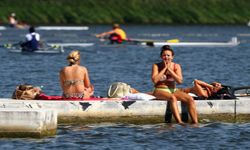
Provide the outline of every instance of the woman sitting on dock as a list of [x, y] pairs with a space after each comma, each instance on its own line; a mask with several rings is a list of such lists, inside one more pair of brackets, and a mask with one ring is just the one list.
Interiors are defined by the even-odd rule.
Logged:
[[75, 50], [76, 51], [72, 51], [68, 56], [67, 59], [69, 63], [69, 66], [64, 67], [60, 72], [60, 81], [61, 87], [63, 91], [63, 99], [77, 99], [90, 98], [94, 93], [94, 89], [93, 85], [91, 85], [89, 77], [87, 68], [83, 66], [80, 66], [80, 52]]
[[174, 52], [169, 45], [165, 45], [161, 48], [161, 52], [160, 54], [162, 61], [159, 63], [153, 64], [151, 77], [154, 84], [154, 89], [153, 94], [157, 99], [166, 100], [170, 102], [171, 108], [172, 111], [174, 116], [177, 123], [182, 123], [182, 122], [177, 105], [177, 100], [179, 100], [185, 103], [188, 107], [188, 111], [191, 117], [192, 121], [192, 123], [198, 123], [198, 116], [196, 110], [195, 102], [194, 102], [193, 98], [186, 93], [181, 91], [176, 88], [176, 83], [181, 84], [183, 81], [181, 66], [180, 65], [173, 62], [172, 61], [174, 57]]

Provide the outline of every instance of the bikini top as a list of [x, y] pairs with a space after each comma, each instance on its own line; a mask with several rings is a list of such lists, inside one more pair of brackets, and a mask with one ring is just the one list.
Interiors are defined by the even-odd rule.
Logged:
[[84, 80], [65, 80], [64, 83], [64, 85], [68, 86], [72, 86], [77, 84], [78, 83], [83, 83], [84, 85]]

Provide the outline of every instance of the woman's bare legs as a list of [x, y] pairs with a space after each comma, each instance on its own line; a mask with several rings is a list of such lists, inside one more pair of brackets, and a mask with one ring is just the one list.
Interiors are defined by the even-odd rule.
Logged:
[[192, 123], [196, 123], [194, 124], [198, 123], [198, 115], [197, 113], [194, 99], [189, 95], [179, 90], [178, 90], [174, 93], [172, 94], [179, 100], [185, 103], [185, 105], [186, 103], [188, 107], [188, 111], [192, 120]]
[[170, 102], [171, 110], [174, 116], [177, 123], [183, 123], [180, 116], [177, 104], [177, 99], [173, 94], [163, 91], [159, 90], [155, 90], [153, 94], [156, 98], [162, 100], [166, 100]]

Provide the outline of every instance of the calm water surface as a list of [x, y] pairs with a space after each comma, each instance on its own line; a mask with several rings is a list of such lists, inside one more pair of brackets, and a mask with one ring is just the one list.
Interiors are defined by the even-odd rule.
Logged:
[[[128, 45], [108, 45], [104, 42], [101, 42], [92, 35], [110, 29], [110, 26], [90, 26], [90, 30], [86, 31], [39, 31], [44, 41], [51, 42], [91, 42], [96, 44], [91, 47], [66, 47], [65, 53], [52, 55], [42, 54], [20, 54], [10, 53], [4, 49], [0, 49], [1, 70], [0, 79], [0, 97], [10, 97], [13, 91], [18, 84], [27, 83], [43, 87], [43, 91], [47, 94], [52, 95], [61, 95], [61, 90], [59, 84], [58, 73], [61, 68], [67, 64], [66, 57], [71, 50], [76, 49], [80, 50], [82, 58], [81, 63], [88, 68], [92, 84], [95, 86], [95, 95], [106, 96], [107, 89], [110, 84], [117, 81], [125, 82], [143, 92], [149, 91], [153, 88], [150, 78], [151, 68], [153, 63], [160, 61], [159, 55], [160, 51], [160, 47], [148, 47]], [[80, 125], [60, 125], [56, 136], [39, 139], [0, 139], [0, 148], [13, 149], [13, 148], [24, 149], [81, 149], [180, 149], [188, 148], [201, 149], [245, 149], [250, 148], [250, 124], [231, 124], [219, 122], [215, 123], [200, 124], [198, 128], [188, 126], [184, 127], [177, 125], [170, 126], [165, 124], [134, 125], [130, 124], [104, 124]], [[174, 48], [175, 52], [175, 56], [174, 61], [182, 65], [184, 80], [184, 84], [178, 87], [190, 86], [193, 79], [200, 79], [209, 82], [216, 81], [221, 82], [227, 85], [238, 86], [243, 86], [250, 85], [250, 28], [243, 26], [123, 26], [131, 38], [150, 39], [164, 40], [177, 38], [183, 41], [229, 41], [233, 36], [237, 36], [241, 43], [238, 47], [217, 48], [207, 47], [202, 48], [180, 47]], [[1, 32], [0, 44], [17, 42], [22, 40], [27, 31], [25, 30], [6, 30]]]

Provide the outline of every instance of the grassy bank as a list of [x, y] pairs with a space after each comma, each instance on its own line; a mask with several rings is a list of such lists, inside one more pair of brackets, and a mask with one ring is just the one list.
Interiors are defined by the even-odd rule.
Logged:
[[249, 0], [70, 0], [0, 0], [0, 21], [2, 24], [7, 23], [7, 16], [12, 12], [16, 12], [18, 20], [22, 20], [30, 24], [72, 24], [76, 25], [89, 24], [110, 24], [116, 22], [116, 23], [151, 24], [246, 24], [250, 19], [250, 5]]

